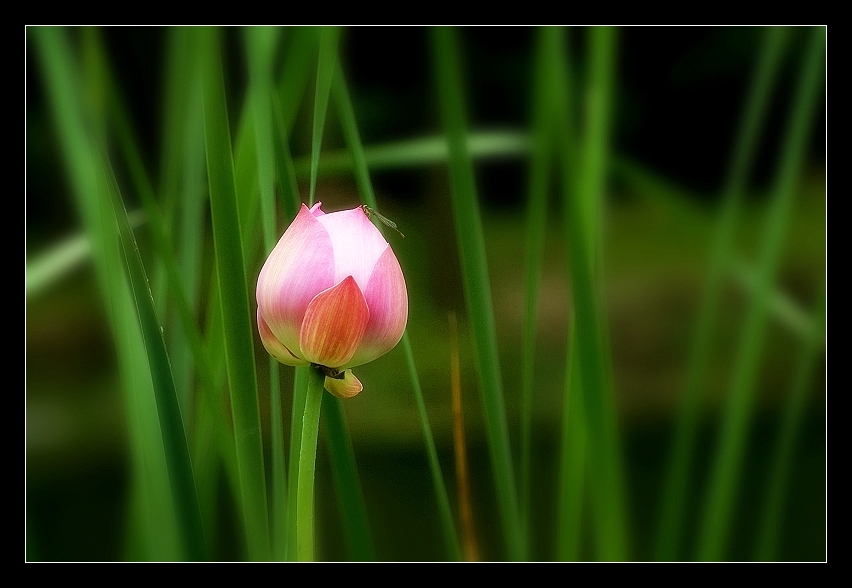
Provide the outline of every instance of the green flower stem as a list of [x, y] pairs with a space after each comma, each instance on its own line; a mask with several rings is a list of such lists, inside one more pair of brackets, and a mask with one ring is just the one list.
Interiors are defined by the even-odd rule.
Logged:
[[302, 424], [302, 430], [299, 455], [299, 462], [296, 503], [296, 553], [298, 561], [314, 561], [314, 478], [320, 413], [323, 393], [324, 376], [318, 369], [310, 369], [307, 386], [307, 394]]
[[287, 529], [286, 548], [288, 561], [295, 561], [297, 557], [296, 545], [297, 529], [297, 488], [299, 477], [299, 455], [301, 444], [302, 429], [303, 423], [301, 417], [304, 413], [309, 376], [313, 370], [309, 367], [297, 367], [294, 371], [293, 393], [292, 400], [288, 476], [287, 480], [288, 484], [287, 498], [288, 502]]

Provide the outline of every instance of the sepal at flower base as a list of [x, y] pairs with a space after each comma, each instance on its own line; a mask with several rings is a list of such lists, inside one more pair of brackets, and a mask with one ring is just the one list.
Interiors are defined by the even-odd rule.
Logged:
[[338, 377], [333, 377], [327, 374], [324, 381], [324, 388], [338, 398], [344, 399], [353, 397], [362, 391], [363, 387], [360, 381], [355, 376], [351, 370], [346, 370], [340, 373]]

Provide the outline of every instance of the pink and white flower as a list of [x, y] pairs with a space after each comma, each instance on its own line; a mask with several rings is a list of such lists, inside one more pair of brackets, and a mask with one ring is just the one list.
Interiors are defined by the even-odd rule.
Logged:
[[350, 368], [372, 361], [391, 350], [401, 338], [407, 322], [408, 304], [405, 281], [398, 261], [389, 245], [361, 207], [327, 214], [320, 209], [321, 202], [308, 209], [304, 204], [261, 268], [257, 284], [258, 326], [261, 339], [267, 351], [281, 363], [294, 366], [314, 365], [326, 372], [325, 388], [340, 398], [352, 397], [363, 389]]

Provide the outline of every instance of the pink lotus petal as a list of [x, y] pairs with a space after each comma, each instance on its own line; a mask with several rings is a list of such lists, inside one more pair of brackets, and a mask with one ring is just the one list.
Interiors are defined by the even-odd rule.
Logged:
[[333, 368], [338, 368], [348, 362], [358, 347], [367, 325], [370, 313], [363, 295], [353, 277], [349, 276], [337, 285], [318, 294], [310, 303], [305, 313], [299, 340], [302, 356], [309, 362]]
[[387, 247], [376, 263], [364, 294], [370, 313], [370, 318], [359, 348], [345, 367], [350, 367], [363, 364], [373, 360], [388, 352], [399, 342], [405, 329], [408, 313], [408, 302], [405, 281], [399, 262], [391, 249]]
[[286, 365], [297, 366], [306, 366], [310, 363], [299, 358], [281, 342], [277, 338], [272, 332], [258, 310], [257, 317], [259, 333], [263, 344], [268, 353], [280, 362]]
[[342, 281], [347, 276], [353, 276], [361, 291], [365, 291], [375, 264], [384, 251], [388, 249], [388, 245], [378, 230], [367, 217], [361, 207], [327, 214], [316, 219], [327, 229], [331, 239], [335, 262], [335, 283]]
[[292, 350], [299, 350], [299, 334], [306, 310], [316, 294], [334, 286], [334, 261], [332, 243], [326, 230], [303, 204], [298, 214], [271, 253], [260, 272], [257, 285], [257, 298], [258, 308], [269, 328], [283, 345]]
[[341, 374], [345, 377], [339, 379], [326, 376], [324, 383], [325, 389], [335, 396], [342, 399], [350, 398], [356, 395], [362, 391], [363, 387], [361, 383], [354, 375], [351, 370], [347, 370]]

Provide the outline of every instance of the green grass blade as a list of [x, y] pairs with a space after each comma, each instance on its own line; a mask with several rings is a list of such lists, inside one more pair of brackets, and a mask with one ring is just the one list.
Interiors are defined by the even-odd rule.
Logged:
[[713, 243], [709, 271], [687, 368], [687, 380], [677, 422], [666, 480], [662, 495], [660, 522], [655, 550], [656, 560], [671, 561], [683, 555], [678, 550], [680, 542], [690, 474], [693, 470], [694, 448], [698, 425], [702, 383], [706, 378], [710, 357], [709, 348], [718, 314], [723, 282], [731, 252], [732, 238], [749, 168], [752, 160], [780, 59], [783, 39], [783, 28], [769, 28], [761, 54], [756, 62], [752, 85], [745, 105], [724, 194]]
[[522, 345], [521, 431], [519, 496], [521, 515], [528, 552], [531, 544], [530, 501], [533, 419], [532, 415], [535, 366], [535, 344], [547, 214], [547, 200], [550, 176], [552, 169], [552, 141], [550, 118], [552, 114], [553, 80], [548, 71], [549, 56], [546, 44], [550, 30], [543, 28], [538, 31], [534, 68], [532, 106], [532, 144], [527, 192], [526, 241], [524, 271], [524, 323]]
[[328, 101], [332, 82], [337, 62], [337, 46], [339, 34], [337, 27], [324, 27], [321, 31], [316, 83], [313, 119], [313, 133], [311, 159], [311, 171], [309, 201], [311, 205], [315, 202], [315, 194], [317, 174]]
[[[283, 209], [288, 222], [295, 218], [301, 203], [294, 165], [290, 152], [288, 141], [291, 134], [293, 123], [309, 77], [310, 67], [314, 60], [308, 57], [316, 53], [315, 47], [319, 36], [314, 28], [297, 27], [290, 30], [286, 54], [277, 92], [277, 97], [274, 101], [274, 120], [277, 131], [274, 137], [274, 144], [276, 163], [276, 173], [280, 186]], [[310, 155], [306, 160], [306, 176], [310, 175]]]
[[[626, 184], [631, 191], [644, 199], [649, 206], [660, 207], [663, 212], [680, 221], [683, 230], [711, 233], [710, 219], [702, 210], [691, 203], [699, 199], [698, 195], [680, 187], [638, 164], [622, 158], [614, 158], [612, 169], [613, 174]], [[775, 285], [771, 296], [769, 309], [773, 318], [789, 331], [802, 339], [809, 335], [812, 320], [805, 309], [786, 292], [780, 289]], [[741, 260], [728, 257], [728, 272], [750, 297], [756, 286], [756, 270]], [[720, 223], [714, 228], [718, 232]], [[719, 239], [714, 236], [714, 244]]]
[[[164, 157], [171, 162], [180, 162], [179, 178], [164, 173], [159, 186], [165, 203], [175, 202], [176, 221], [172, 223], [175, 228], [176, 253], [184, 290], [193, 316], [197, 316], [201, 280], [204, 268], [203, 252], [205, 233], [204, 229], [206, 196], [205, 175], [203, 121], [201, 105], [201, 82], [197, 66], [198, 55], [190, 49], [191, 33], [185, 29], [178, 29], [176, 35], [182, 37], [180, 46], [174, 50], [183, 52], [174, 54], [173, 60], [180, 63], [169, 102], [181, 103], [183, 113], [176, 113], [173, 125], [180, 130], [174, 144], [170, 142], [164, 145]], [[198, 351], [193, 348], [193, 344], [185, 345], [184, 340], [195, 335], [187, 335], [180, 315], [178, 325], [170, 340], [176, 386], [189, 392], [195, 382], [196, 370], [203, 370], [205, 377], [210, 377], [210, 366], [197, 363]], [[191, 59], [184, 58], [183, 51], [189, 55]]]
[[[178, 350], [184, 373], [180, 380], [175, 374], [175, 386], [178, 390], [186, 423], [196, 411], [205, 424], [194, 441], [196, 478], [208, 482], [197, 486], [207, 526], [213, 528], [217, 488], [214, 482], [218, 463], [215, 456], [220, 455], [227, 464], [232, 464], [234, 448], [223, 406], [217, 403], [219, 389], [196, 320], [192, 302], [196, 297], [198, 276], [201, 270], [200, 252], [202, 245], [203, 190], [200, 176], [204, 174], [203, 123], [201, 112], [200, 78], [192, 65], [198, 54], [188, 31], [180, 28], [177, 32], [185, 38], [177, 45], [190, 56], [183, 92], [191, 101], [184, 105], [187, 112], [182, 149], [187, 167], [184, 171], [184, 198], [173, 197], [182, 208], [181, 227], [180, 262], [176, 259], [164, 218], [143, 165], [137, 139], [129, 119], [124, 102], [105, 67], [102, 75], [108, 92], [111, 118], [121, 152], [126, 160], [132, 182], [146, 211], [157, 259], [168, 282], [170, 299], [175, 303], [178, 319], [177, 327], [172, 330], [172, 349]], [[200, 387], [195, 410], [189, 409], [190, 387], [197, 376]]]
[[105, 303], [116, 346], [129, 432], [131, 461], [129, 519], [131, 523], [127, 538], [128, 558], [142, 560], [175, 560], [181, 557], [180, 542], [175, 519], [150, 372], [132, 297], [126, 278], [116, 233], [112, 206], [99, 188], [95, 147], [90, 135], [79, 81], [82, 77], [74, 59], [74, 52], [63, 29], [56, 27], [35, 27], [28, 30], [36, 49], [48, 100], [77, 208], [89, 242], [100, 289]]
[[[379, 144], [364, 147], [364, 155], [368, 166], [372, 171], [419, 167], [447, 163], [449, 151], [446, 136], [440, 135]], [[467, 133], [466, 141], [470, 156], [476, 160], [511, 159], [526, 156], [530, 149], [530, 137], [524, 132], [499, 130], [474, 132]], [[347, 150], [328, 151], [319, 158], [318, 171], [319, 175], [334, 175], [351, 173], [353, 162], [351, 151]], [[296, 174], [300, 177], [309, 177], [311, 166], [311, 157], [301, 157], [294, 162]]]
[[325, 428], [328, 445], [331, 468], [343, 524], [344, 539], [352, 561], [376, 561], [376, 554], [357, 468], [354, 451], [345, 418], [344, 409], [341, 399], [330, 396], [327, 400], [324, 415]]
[[177, 393], [172, 377], [170, 364], [160, 323], [157, 317], [154, 302], [135, 239], [132, 234], [116, 183], [109, 170], [104, 169], [105, 181], [113, 200], [127, 268], [136, 303], [139, 320], [150, 367], [168, 469], [178, 522], [186, 555], [192, 561], [206, 560], [206, 546], [190, 456]]
[[809, 30], [810, 36], [802, 64], [779, 164], [764, 233], [755, 291], [748, 307], [733, 371], [731, 389], [724, 411], [723, 420], [710, 479], [707, 497], [701, 521], [697, 555], [700, 560], [717, 560], [725, 558], [729, 528], [731, 522], [752, 409], [757, 374], [764, 340], [769, 296], [776, 276], [790, 219], [796, 186], [801, 174], [822, 76], [825, 47], [825, 30], [821, 27]]
[[[212, 448], [216, 449], [232, 496], [236, 503], [236, 511], [241, 528], [246, 528], [245, 515], [241, 500], [241, 479], [233, 430], [233, 420], [229, 406], [223, 320], [218, 282], [214, 279], [210, 281], [206, 307], [206, 321], [207, 329], [205, 341], [213, 384], [211, 393], [207, 394], [205, 388], [200, 389], [203, 396], [198, 403], [200, 424], [194, 441], [199, 468], [199, 489], [202, 490], [202, 479], [209, 484], [201, 493], [203, 512], [211, 520], [216, 517], [218, 510], [217, 486], [219, 462], [215, 459], [204, 459], [200, 457]], [[215, 259], [211, 259], [210, 273], [215, 276]]]
[[461, 549], [457, 531], [453, 521], [449, 498], [440, 465], [432, 431], [429, 422], [420, 378], [417, 370], [410, 339], [406, 330], [400, 342], [406, 357], [406, 363], [417, 403], [417, 407], [425, 442], [432, 480], [438, 506], [444, 543], [448, 558], [453, 561], [461, 561]]
[[[586, 419], [583, 400], [583, 384], [578, 354], [579, 345], [575, 319], [576, 309], [571, 309], [564, 387], [557, 502], [556, 559], [562, 561], [575, 561], [581, 559], [583, 509], [587, 483], [586, 474]], [[580, 167], [577, 163], [577, 132], [569, 115], [574, 112], [572, 94], [572, 68], [569, 56], [565, 29], [549, 28], [544, 31], [544, 39], [547, 55], [548, 75], [552, 81], [550, 89], [554, 103], [553, 118], [562, 124], [560, 159], [563, 163], [563, 211], [567, 214], [569, 199], [573, 199], [577, 186]], [[569, 117], [562, 120], [559, 113], [568, 113]]]
[[28, 300], [48, 290], [51, 286], [91, 257], [90, 243], [83, 234], [77, 234], [64, 240], [32, 259], [27, 258], [26, 271], [26, 299]]
[[244, 30], [246, 50], [247, 67], [249, 71], [249, 100], [254, 123], [257, 158], [257, 170], [259, 182], [261, 218], [265, 247], [274, 246], [277, 234], [274, 192], [274, 163], [272, 129], [272, 67], [278, 29], [273, 27], [249, 27]]
[[[273, 103], [274, 121], [276, 132], [274, 136], [274, 147], [276, 172], [281, 192], [281, 198], [285, 217], [289, 223], [297, 214], [301, 203], [294, 165], [291, 155], [288, 142], [298, 107], [306, 86], [313, 60], [308, 57], [314, 54], [318, 35], [313, 28], [297, 27], [290, 30], [287, 36], [290, 41], [287, 45], [284, 63], [275, 99]], [[306, 177], [310, 172], [310, 157], [307, 157]]]
[[[234, 438], [231, 429], [231, 418], [226, 404], [224, 346], [217, 284], [214, 279], [209, 286], [207, 311], [211, 316], [207, 323], [212, 329], [207, 342], [197, 325], [198, 333], [183, 326], [184, 314], [178, 307], [179, 319], [174, 339], [183, 336], [188, 341], [191, 357], [182, 368], [193, 371], [184, 375], [184, 384], [196, 384], [193, 454], [199, 498], [207, 529], [216, 529], [219, 513], [220, 469], [224, 468], [224, 479], [234, 497], [241, 496]], [[184, 63], [182, 86], [173, 92], [186, 94], [185, 115], [181, 125], [183, 129], [182, 143], [172, 149], [181, 149], [180, 156], [176, 156], [182, 163], [180, 183], [177, 189], [177, 234], [173, 237], [177, 244], [178, 262], [185, 291], [195, 317], [199, 303], [201, 275], [215, 272], [215, 260], [204, 257], [206, 205], [208, 198], [201, 74], [202, 40], [193, 28], [180, 28], [173, 31], [182, 38], [177, 49], [187, 54], [174, 57]], [[244, 526], [242, 509], [238, 507], [239, 525]], [[160, 191], [168, 193], [169, 186], [165, 179]], [[213, 354], [222, 356], [213, 361]]]
[[[601, 305], [596, 293], [599, 278], [595, 275], [596, 260], [599, 254], [599, 212], [603, 196], [612, 72], [615, 46], [615, 33], [611, 28], [597, 28], [590, 31], [590, 70], [589, 91], [593, 98], [587, 111], [586, 132], [580, 169], [572, 156], [570, 143], [563, 146], [563, 185], [565, 221], [572, 289], [574, 297], [574, 326], [587, 435], [589, 486], [598, 557], [610, 561], [626, 560], [629, 556], [626, 502], [624, 495], [624, 483], [606, 347], [606, 337]], [[560, 89], [563, 105], [568, 95], [567, 82], [563, 82]], [[571, 129], [563, 116], [559, 123], [561, 129]], [[576, 180], [570, 173], [582, 170]], [[572, 131], [564, 130], [563, 137], [570, 137]], [[562, 113], [571, 114], [564, 107]]]
[[462, 93], [462, 74], [455, 33], [451, 28], [432, 28], [435, 71], [441, 113], [449, 145], [449, 171], [453, 206], [467, 307], [473, 331], [477, 367], [482, 389], [487, 434], [507, 557], [512, 560], [525, 560], [522, 532], [519, 516], [495, 330], [483, 231], [477, 199], [471, 158], [467, 152], [466, 127]]
[[276, 171], [281, 192], [281, 200], [285, 218], [288, 225], [297, 215], [301, 202], [294, 166], [287, 140], [288, 133], [285, 129], [283, 121], [284, 116], [281, 112], [281, 108], [276, 105], [274, 112], [274, 118], [277, 131], [274, 136], [273, 143]]
[[339, 62], [335, 68], [331, 90], [346, 141], [351, 163], [351, 168], [354, 173], [360, 195], [365, 204], [374, 209], [378, 209], [375, 195], [369, 173], [369, 168], [357, 124], [346, 81]]
[[565, 381], [565, 392], [563, 400], [563, 426], [561, 434], [559, 473], [559, 488], [557, 512], [556, 560], [561, 561], [579, 561], [582, 556], [582, 525], [584, 500], [586, 496], [586, 456], [587, 452], [585, 415], [584, 411], [582, 382], [578, 357], [577, 336], [573, 326], [569, 330], [569, 345]]
[[773, 561], [777, 559], [778, 539], [782, 525], [782, 512], [786, 502], [793, 465], [794, 448], [804, 415], [811, 378], [821, 346], [820, 338], [824, 336], [825, 316], [825, 294], [824, 289], [820, 294], [808, 338], [804, 341], [799, 361], [791, 383], [791, 391], [785, 409], [768, 482], [760, 531], [757, 542], [756, 557], [757, 561]]
[[[427, 414], [421, 386], [409, 338], [406, 331], [401, 340], [424, 434], [433, 485], [435, 490], [445, 547], [449, 558], [455, 561], [459, 560], [461, 552], [448, 496]], [[342, 69], [337, 66], [332, 88], [333, 96], [339, 115], [353, 165], [353, 169], [362, 199], [371, 208], [378, 209], [366, 157]], [[379, 230], [384, 228], [379, 224]]]
[[[194, 560], [204, 559], [206, 552], [195, 483], [186, 438], [185, 417], [181, 413], [180, 399], [188, 397], [186, 393], [179, 396], [173, 380], [170, 360], [167, 354], [162, 329], [148, 285], [148, 279], [138, 252], [118, 187], [109, 169], [105, 169], [106, 183], [115, 207], [112, 219], [117, 217], [123, 244], [125, 262], [133, 291], [152, 378], [169, 475], [186, 556]], [[127, 156], [131, 176], [145, 204], [159, 258], [170, 263], [172, 286], [183, 303], [184, 327], [196, 335], [196, 350], [200, 352], [200, 341], [188, 309], [171, 247], [162, 224], [153, 194], [123, 107], [123, 101], [112, 81], [112, 75], [100, 42], [93, 30], [89, 29], [85, 35], [89, 68], [104, 98], [104, 103], [112, 106], [111, 118], [115, 119], [120, 143]]]
[[[254, 120], [258, 174], [260, 189], [261, 224], [263, 228], [264, 251], [272, 251], [278, 239], [275, 206], [274, 181], [274, 155], [272, 125], [272, 66], [279, 29], [270, 27], [249, 27], [244, 30], [247, 64], [249, 72], [249, 97]], [[279, 362], [270, 356], [268, 360], [271, 421], [271, 474], [271, 522], [273, 558], [278, 561], [286, 560], [287, 494], [285, 463], [283, 415], [279, 379]]]
[[321, 29], [310, 27], [294, 27], [286, 30], [284, 62], [282, 66], [277, 88], [277, 93], [279, 100], [275, 102], [280, 108], [282, 128], [285, 132], [285, 137], [289, 137], [295, 119], [314, 64], [316, 60], [312, 57], [316, 55]]
[[[176, 305], [182, 333], [194, 360], [194, 364], [198, 366], [200, 379], [204, 382], [207, 389], [212, 390], [212, 380], [208, 363], [187, 291], [185, 276], [198, 272], [198, 268], [188, 272], [183, 270], [175, 255], [176, 248], [171, 240], [165, 219], [144, 166], [138, 140], [129, 120], [123, 99], [112, 81], [112, 75], [103, 63], [104, 72], [111, 110], [111, 120], [117, 136], [119, 148], [128, 168], [131, 181], [143, 205], [158, 262], [162, 265], [168, 282], [170, 297]], [[182, 401], [182, 409], [186, 414], [188, 407], [188, 390], [180, 390], [179, 396]], [[199, 248], [197, 242], [193, 248]]]
[[250, 311], [244, 259], [244, 248], [238, 211], [234, 165], [232, 154], [218, 33], [215, 29], [200, 29], [207, 51], [203, 71], [204, 122], [209, 186], [217, 269], [217, 279], [221, 299], [225, 352], [240, 480], [241, 504], [244, 511], [249, 559], [268, 560], [271, 554], [270, 548], [263, 452], [254, 355], [253, 317]]

